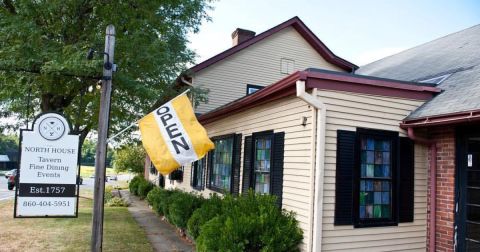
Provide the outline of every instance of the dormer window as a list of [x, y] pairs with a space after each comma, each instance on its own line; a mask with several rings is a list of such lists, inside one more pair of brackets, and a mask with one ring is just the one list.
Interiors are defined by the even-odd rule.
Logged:
[[446, 74], [439, 76], [418, 81], [421, 83], [431, 83], [439, 85], [440, 84], [445, 80], [452, 75], [450, 72], [450, 74]]

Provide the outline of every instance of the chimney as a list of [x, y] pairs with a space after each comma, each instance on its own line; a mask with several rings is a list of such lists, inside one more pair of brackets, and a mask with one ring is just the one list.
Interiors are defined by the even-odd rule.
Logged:
[[248, 30], [237, 28], [232, 34], [232, 46], [235, 46], [244, 42], [254, 37], [255, 36], [255, 32]]

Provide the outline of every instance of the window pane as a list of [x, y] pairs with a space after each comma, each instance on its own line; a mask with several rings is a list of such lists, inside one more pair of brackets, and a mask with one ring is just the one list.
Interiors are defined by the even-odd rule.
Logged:
[[270, 191], [270, 181], [271, 147], [271, 141], [270, 137], [266, 136], [264, 137], [259, 137], [255, 139], [256, 153], [254, 163], [255, 188], [255, 192], [268, 194]]
[[368, 137], [363, 137], [360, 142], [361, 152], [360, 176], [359, 213], [360, 219], [368, 219], [372, 220], [376, 219], [391, 218], [391, 209], [392, 205], [391, 198], [391, 193], [392, 193], [390, 176], [391, 172], [391, 142], [386, 140]]
[[233, 138], [229, 138], [225, 139], [215, 140], [215, 145], [216, 147], [213, 154], [213, 168], [211, 176], [211, 186], [221, 189], [229, 191], [230, 187], [231, 179], [232, 159], [233, 143]]

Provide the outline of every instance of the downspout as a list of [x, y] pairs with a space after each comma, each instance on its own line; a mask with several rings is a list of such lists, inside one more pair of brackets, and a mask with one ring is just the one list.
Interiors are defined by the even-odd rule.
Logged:
[[305, 81], [299, 80], [296, 83], [297, 98], [298, 97], [314, 107], [317, 113], [316, 141], [315, 168], [314, 202], [313, 221], [312, 230], [313, 228], [312, 241], [312, 251], [321, 251], [322, 233], [323, 203], [324, 173], [325, 164], [324, 160], [325, 154], [326, 119], [326, 106], [316, 97], [317, 89], [312, 90], [314, 95], [305, 92]]
[[408, 137], [415, 142], [425, 145], [429, 146], [430, 152], [430, 177], [431, 181], [430, 190], [430, 218], [429, 222], [430, 226], [429, 239], [429, 252], [435, 252], [436, 236], [436, 181], [437, 159], [437, 153], [436, 142], [433, 140], [422, 138], [415, 135], [413, 128], [409, 127], [408, 130]]

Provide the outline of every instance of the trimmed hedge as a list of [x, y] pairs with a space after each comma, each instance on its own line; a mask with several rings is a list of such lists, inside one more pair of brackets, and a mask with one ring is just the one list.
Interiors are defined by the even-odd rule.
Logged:
[[129, 191], [133, 194], [138, 196], [142, 199], [143, 199], [147, 196], [148, 192], [154, 188], [154, 185], [148, 181], [143, 177], [137, 175], [130, 181], [129, 186]]
[[228, 194], [222, 199], [214, 193], [208, 200], [198, 195], [177, 190], [170, 191], [156, 187], [147, 194], [147, 200], [157, 213], [166, 217], [169, 222], [184, 230], [186, 228], [188, 233], [195, 239], [197, 246], [197, 251], [298, 251], [303, 238], [303, 234], [293, 213], [277, 208], [275, 196], [255, 194], [251, 189], [248, 194], [243, 197], [234, 197]]

